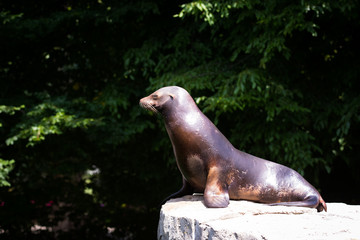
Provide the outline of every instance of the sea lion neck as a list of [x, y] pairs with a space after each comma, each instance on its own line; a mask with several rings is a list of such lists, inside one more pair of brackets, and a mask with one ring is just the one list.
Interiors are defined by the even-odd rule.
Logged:
[[[196, 122], [199, 118], [198, 114], [201, 114], [201, 112], [191, 97], [190, 98], [186, 98], [174, 99], [170, 106], [163, 109], [162, 114], [164, 119], [167, 124], [171, 125], [176, 124], [174, 125], [182, 124], [186, 123], [191, 125]], [[182, 103], [186, 102], [186, 104]]]

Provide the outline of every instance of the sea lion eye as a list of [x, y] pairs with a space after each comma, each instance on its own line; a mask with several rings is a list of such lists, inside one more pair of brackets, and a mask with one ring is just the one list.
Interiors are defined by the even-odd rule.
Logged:
[[158, 95], [152, 95], [153, 100], [157, 100], [158, 99]]
[[175, 98], [171, 95], [169, 95], [172, 101], [173, 99]]

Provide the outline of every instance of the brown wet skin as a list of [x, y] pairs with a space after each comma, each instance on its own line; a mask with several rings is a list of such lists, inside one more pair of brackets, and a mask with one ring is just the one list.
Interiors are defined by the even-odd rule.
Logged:
[[318, 211], [327, 210], [326, 204], [317, 190], [295, 171], [285, 166], [256, 157], [236, 149], [206, 116], [200, 111], [192, 98], [185, 89], [175, 86], [161, 88], [147, 97], [140, 99], [140, 106], [151, 111], [161, 114], [164, 120], [166, 128], [172, 144], [178, 167], [183, 177], [183, 186], [179, 191], [169, 196], [166, 200], [197, 192], [204, 193], [204, 202], [207, 207], [228, 207], [229, 199], [240, 200], [248, 200], [275, 205], [295, 206], [317, 208]]

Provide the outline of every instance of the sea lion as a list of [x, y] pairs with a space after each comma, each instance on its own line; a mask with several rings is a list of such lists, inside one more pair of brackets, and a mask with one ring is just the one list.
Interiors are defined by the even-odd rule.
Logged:
[[201, 112], [192, 98], [185, 89], [175, 86], [161, 88], [140, 101], [140, 106], [151, 111], [162, 115], [169, 136], [172, 144], [178, 167], [182, 174], [183, 180], [183, 186], [179, 191], [169, 196], [166, 200], [198, 192], [204, 194], [204, 203], [207, 208], [219, 208], [228, 207], [229, 199], [238, 200], [247, 200], [274, 205], [281, 205], [317, 208], [318, 212], [323, 210], [327, 211], [327, 206], [317, 190], [300, 175], [295, 171], [285, 166], [237, 150], [207, 117]]

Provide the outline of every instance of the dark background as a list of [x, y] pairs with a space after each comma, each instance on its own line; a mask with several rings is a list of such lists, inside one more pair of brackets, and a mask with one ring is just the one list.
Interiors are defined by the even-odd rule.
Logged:
[[2, 0], [0, 6], [0, 239], [155, 239], [159, 213], [159, 203], [167, 196], [181, 187], [181, 175], [177, 169], [170, 142], [161, 119], [139, 107], [139, 99], [164, 86], [178, 85], [187, 89], [204, 112], [236, 147], [247, 152], [288, 166], [299, 172], [318, 189], [327, 202], [341, 201], [350, 204], [360, 204], [359, 191], [355, 189], [360, 183], [359, 145], [360, 67], [359, 4], [355, 1], [305, 1], [290, 3], [283, 1], [204, 1], [192, 2], [170, 1], [114, 1], [108, 0], [86, 1], [12, 1]]

